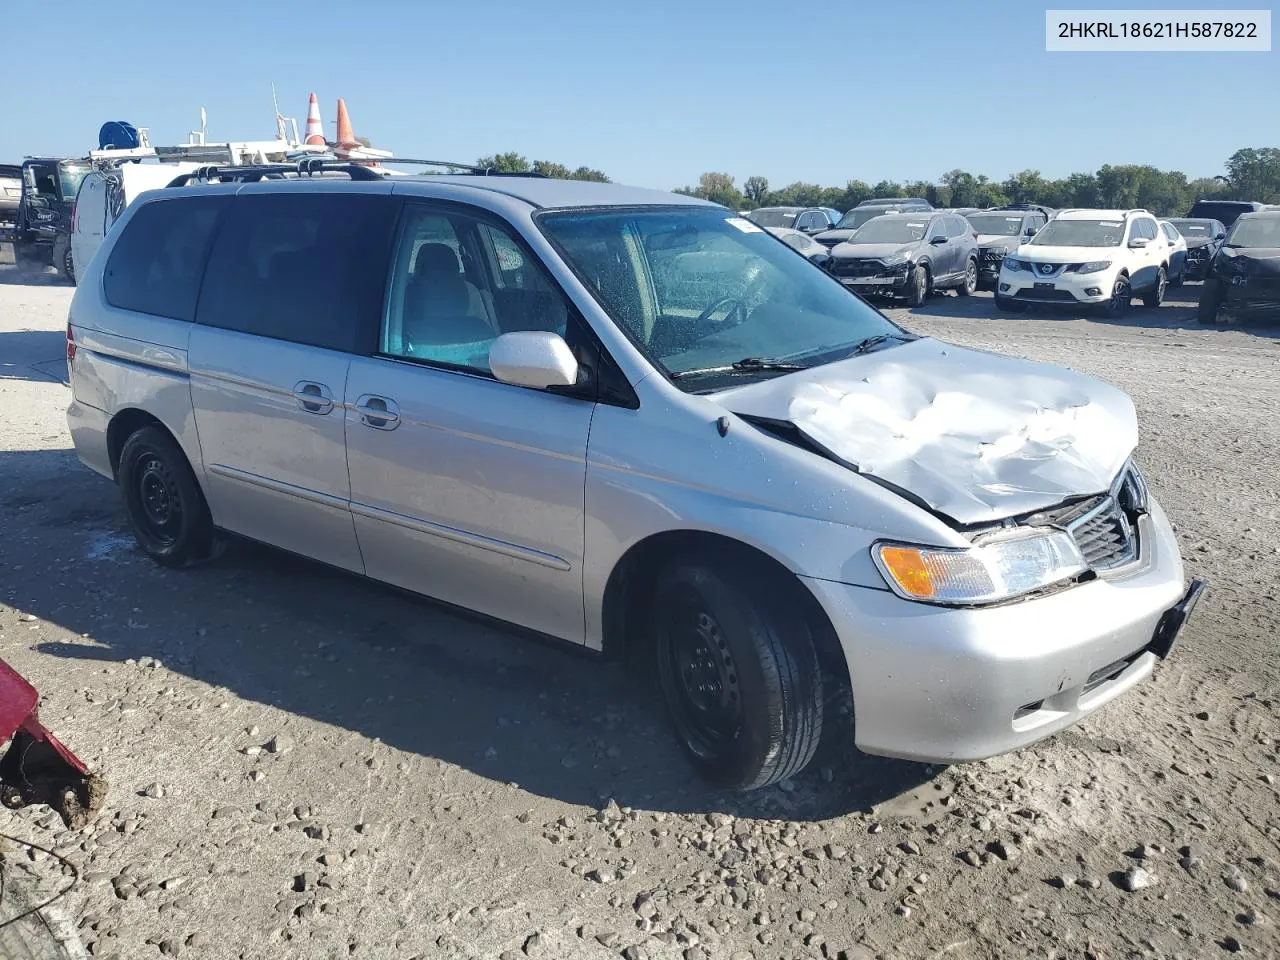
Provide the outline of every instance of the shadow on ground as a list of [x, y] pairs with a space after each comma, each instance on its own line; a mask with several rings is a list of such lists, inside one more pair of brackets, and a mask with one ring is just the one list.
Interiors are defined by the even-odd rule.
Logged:
[[80, 466], [70, 450], [0, 453], [0, 510], [8, 528], [0, 543], [0, 575], [9, 603], [86, 639], [42, 643], [37, 649], [54, 657], [117, 661], [148, 655], [201, 682], [382, 741], [396, 748], [445, 760], [497, 781], [513, 782], [538, 795], [592, 806], [611, 796], [623, 805], [680, 812], [726, 811], [740, 816], [823, 819], [871, 807], [919, 788], [932, 774], [924, 765], [866, 757], [854, 751], [847, 722], [790, 792], [775, 788], [750, 794], [726, 794], [704, 788], [679, 752], [653, 690], [626, 667], [464, 616], [356, 577], [261, 546], [238, 541], [212, 565], [180, 572], [160, 568], [135, 551], [113, 486]]
[[0, 261], [0, 285], [41, 286], [63, 286], [69, 284], [61, 279], [52, 267], [40, 267], [25, 265], [20, 267], [14, 264]]
[[67, 378], [66, 355], [66, 334], [60, 331], [30, 330], [0, 331], [0, 380], [13, 379], [40, 381], [56, 380], [65, 383]]

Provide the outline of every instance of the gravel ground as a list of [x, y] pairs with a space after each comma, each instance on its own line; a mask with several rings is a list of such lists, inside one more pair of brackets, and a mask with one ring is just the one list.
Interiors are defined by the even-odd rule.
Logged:
[[0, 653], [42, 690], [44, 719], [113, 785], [97, 824], [69, 834], [42, 809], [0, 817], [0, 830], [52, 845], [83, 873], [65, 902], [93, 956], [312, 957], [656, 958], [1183, 957], [1280, 955], [1280, 685], [1273, 647], [1279, 628], [1280, 331], [1194, 326], [1194, 285], [1123, 323], [1036, 316], [997, 320], [989, 297], [939, 297], [918, 311], [890, 311], [912, 329], [972, 346], [1064, 364], [1112, 381], [1134, 395], [1142, 426], [1141, 463], [1178, 529], [1190, 571], [1212, 585], [1176, 654], [1150, 682], [1075, 728], [1016, 755], [947, 769], [869, 758], [835, 747], [796, 782], [745, 797], [704, 790], [683, 763], [651, 692], [619, 667], [532, 642], [267, 548], [236, 544], [214, 565], [179, 573], [158, 568], [135, 553], [114, 489], [76, 462], [66, 431], [62, 332], [71, 290], [0, 274]]

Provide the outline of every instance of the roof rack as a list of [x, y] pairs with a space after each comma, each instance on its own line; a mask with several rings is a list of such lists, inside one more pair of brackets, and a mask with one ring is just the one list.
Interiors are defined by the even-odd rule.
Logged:
[[304, 158], [293, 164], [269, 164], [233, 166], [211, 164], [203, 166], [192, 172], [179, 175], [167, 184], [168, 187], [180, 187], [192, 182], [257, 182], [263, 179], [283, 179], [287, 176], [313, 176], [325, 173], [347, 173], [352, 180], [372, 181], [384, 179], [377, 171], [358, 163], [317, 158]]
[[385, 164], [406, 164], [443, 167], [458, 170], [465, 170], [469, 175], [488, 176], [506, 176], [536, 178], [546, 178], [546, 174], [534, 171], [518, 172], [499, 171], [491, 167], [483, 167], [446, 161], [393, 157], [388, 158], [379, 158], [378, 162]]

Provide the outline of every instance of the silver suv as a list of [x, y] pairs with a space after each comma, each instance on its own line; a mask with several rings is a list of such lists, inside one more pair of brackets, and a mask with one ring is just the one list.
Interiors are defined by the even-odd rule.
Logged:
[[82, 462], [118, 484], [140, 548], [164, 565], [209, 558], [222, 531], [239, 534], [609, 655], [640, 653], [652, 665], [680, 741], [695, 765], [716, 784], [752, 789], [797, 775], [809, 761], [840, 697], [853, 705], [857, 745], [866, 751], [931, 761], [975, 759], [1018, 748], [1072, 723], [1141, 681], [1168, 652], [1200, 588], [1186, 585], [1172, 529], [1129, 458], [1138, 440], [1134, 405], [1118, 390], [1070, 371], [940, 343], [905, 332], [765, 230], [721, 207], [691, 198], [609, 184], [481, 175], [285, 177], [258, 181], [241, 167], [240, 181], [196, 183], [145, 194], [126, 211], [79, 284], [67, 329], [71, 434]]

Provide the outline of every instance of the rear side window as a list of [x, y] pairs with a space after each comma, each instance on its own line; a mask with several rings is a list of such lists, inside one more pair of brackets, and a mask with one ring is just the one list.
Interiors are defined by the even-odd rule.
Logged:
[[227, 195], [170, 199], [148, 202], [137, 210], [112, 248], [104, 272], [104, 293], [108, 303], [117, 308], [185, 321], [193, 319], [209, 242], [220, 215], [232, 201]]
[[240, 194], [235, 200], [214, 243], [195, 319], [204, 325], [348, 352], [366, 352], [373, 348], [394, 220], [394, 201], [388, 196], [344, 193], [299, 193], [295, 194]]

